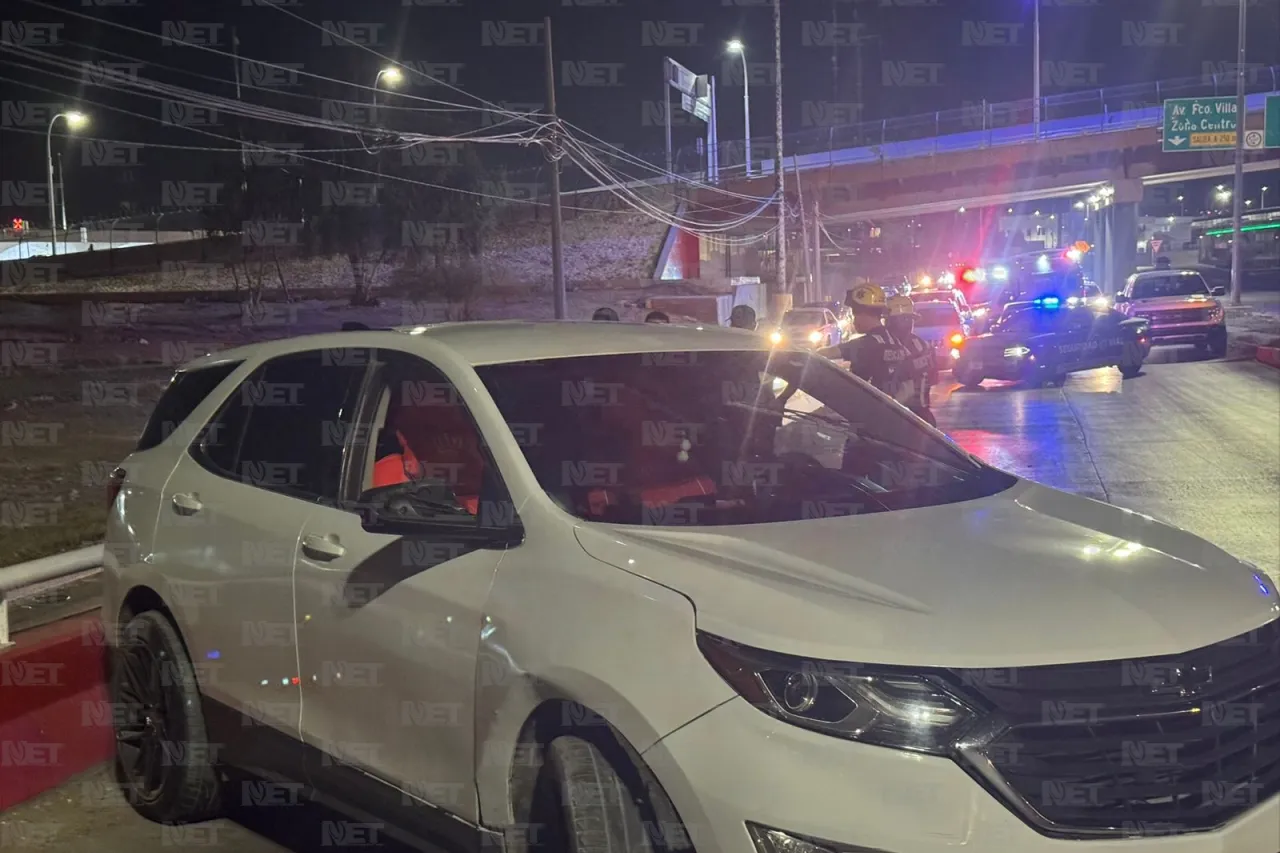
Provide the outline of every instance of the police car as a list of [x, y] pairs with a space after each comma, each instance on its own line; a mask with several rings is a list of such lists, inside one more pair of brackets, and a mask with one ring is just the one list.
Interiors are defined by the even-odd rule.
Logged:
[[988, 333], [967, 339], [961, 346], [953, 371], [955, 379], [966, 387], [977, 387], [985, 378], [1025, 382], [1034, 386], [1061, 381], [1070, 372], [1110, 366], [1118, 367], [1125, 378], [1136, 377], [1152, 347], [1147, 320], [1127, 318], [1119, 312], [1077, 302], [1074, 306], [1059, 296], [1046, 296], [1032, 301], [1011, 303]]

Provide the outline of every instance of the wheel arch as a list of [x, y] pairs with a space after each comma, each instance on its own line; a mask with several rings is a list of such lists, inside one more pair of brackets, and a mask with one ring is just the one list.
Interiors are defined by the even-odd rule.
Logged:
[[[616, 727], [608, 716], [599, 709], [552, 692], [532, 710], [521, 727], [512, 758], [508, 783], [508, 801], [512, 826], [539, 826], [536, 797], [539, 781], [544, 769], [546, 748], [559, 736], [572, 735], [590, 740], [631, 765], [626, 768], [617, 768], [621, 776], [634, 776], [634, 781], [646, 791], [658, 826], [666, 828], [683, 826], [683, 821], [655, 773], [644, 760], [639, 749]], [[692, 845], [675, 844], [669, 849], [673, 852], [693, 850]], [[664, 836], [673, 839], [687, 837], [687, 833], [668, 833]], [[523, 853], [518, 845], [516, 853]]]

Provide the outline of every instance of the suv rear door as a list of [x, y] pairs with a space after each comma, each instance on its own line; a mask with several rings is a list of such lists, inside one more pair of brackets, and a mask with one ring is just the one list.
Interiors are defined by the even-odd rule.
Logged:
[[336, 494], [344, 444], [331, 438], [349, 417], [367, 366], [342, 363], [329, 352], [317, 350], [278, 356], [256, 367], [225, 399], [179, 459], [163, 491], [155, 537], [154, 568], [167, 587], [161, 593], [170, 604], [197, 670], [201, 688], [215, 714], [223, 708], [297, 736], [300, 702], [293, 600], [293, 560], [300, 529], [317, 501]]
[[[106, 557], [120, 567], [135, 565], [146, 559], [153, 546], [153, 535], [165, 484], [184, 450], [185, 443], [179, 435], [172, 443], [168, 440], [181, 426], [187, 432], [200, 426], [187, 423], [195, 415], [206, 414], [217, 406], [219, 397], [212, 399], [217, 388], [241, 366], [241, 361], [227, 361], [197, 368], [181, 369], [175, 372], [152, 412], [135, 449], [105, 483], [113, 509], [108, 518], [105, 542], [111, 553]], [[117, 601], [116, 597], [109, 592], [105, 601]]]

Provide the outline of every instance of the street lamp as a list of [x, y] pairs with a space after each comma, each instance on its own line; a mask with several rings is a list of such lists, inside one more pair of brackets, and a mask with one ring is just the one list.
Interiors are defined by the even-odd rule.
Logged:
[[750, 89], [745, 54], [745, 46], [741, 40], [735, 39], [726, 44], [729, 53], [737, 53], [741, 58], [743, 74], [744, 131], [745, 172], [748, 178], [751, 174], [752, 159], [751, 154], [751, 143], [749, 101], [749, 93]]
[[1218, 202], [1225, 203], [1230, 200], [1233, 194], [1231, 190], [1227, 189], [1224, 186], [1220, 185], [1216, 189], [1216, 197]]
[[374, 124], [377, 125], [377, 118], [376, 114], [377, 106], [377, 89], [379, 82], [385, 79], [388, 86], [397, 86], [403, 81], [403, 75], [399, 68], [393, 66], [389, 66], [380, 70], [375, 78], [372, 95], [372, 116]]
[[1180, 216], [1185, 216], [1185, 205], [1183, 204], [1185, 196], [1180, 195], [1175, 199], [1179, 202], [1180, 208]]
[[1268, 186], [1261, 187], [1260, 200], [1260, 209], [1266, 209], [1265, 200], [1266, 194], [1269, 190]]
[[65, 118], [69, 130], [73, 131], [85, 125], [88, 120], [87, 116], [78, 112], [73, 111], [56, 113], [51, 119], [47, 130], [46, 139], [47, 169], [49, 204], [50, 226], [52, 238], [52, 253], [55, 257], [57, 253], [57, 239], [58, 233], [55, 206], [54, 181], [54, 174], [51, 141], [52, 130], [58, 118]]

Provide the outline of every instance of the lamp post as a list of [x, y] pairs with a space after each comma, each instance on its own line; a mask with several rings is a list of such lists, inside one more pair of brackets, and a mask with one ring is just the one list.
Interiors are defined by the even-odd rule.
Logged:
[[737, 53], [741, 58], [743, 73], [744, 132], [745, 168], [745, 174], [749, 177], [751, 173], [751, 142], [749, 100], [749, 93], [750, 89], [745, 54], [745, 47], [742, 41], [735, 39], [728, 43], [727, 48], [730, 53]]
[[1269, 190], [1269, 187], [1263, 186], [1260, 193], [1260, 209], [1266, 209], [1265, 201], [1266, 195]]
[[65, 118], [69, 130], [75, 130], [87, 123], [87, 116], [81, 113], [72, 111], [56, 113], [51, 119], [46, 134], [47, 173], [49, 202], [50, 227], [52, 239], [52, 256], [57, 256], [57, 246], [58, 226], [55, 207], [54, 172], [51, 138], [54, 125], [59, 118]]
[[399, 68], [391, 66], [379, 71], [376, 77], [373, 85], [372, 100], [372, 116], [374, 125], [377, 126], [377, 89], [379, 82], [385, 78], [389, 86], [397, 86], [403, 79], [403, 75]]

